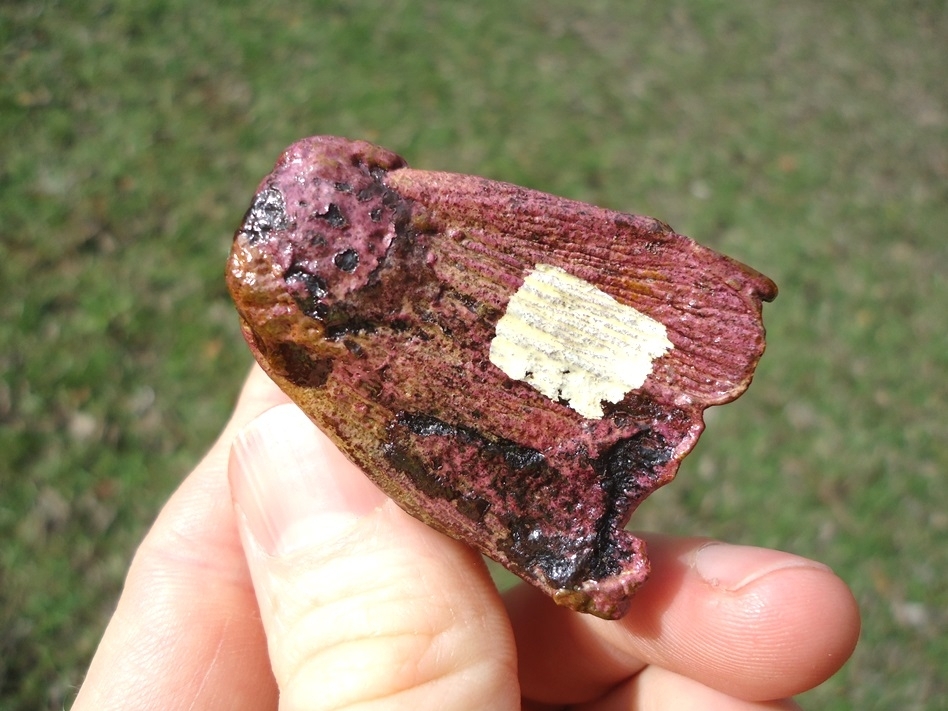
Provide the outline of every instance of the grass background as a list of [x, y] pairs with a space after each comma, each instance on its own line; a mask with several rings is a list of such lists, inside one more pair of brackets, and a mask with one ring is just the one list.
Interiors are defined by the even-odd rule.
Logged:
[[828, 562], [853, 586], [865, 618], [860, 647], [841, 673], [802, 700], [815, 709], [936, 709], [948, 695], [948, 449], [948, 84], [948, 7], [943, 1], [821, 0], [594, 1], [370, 2], [130, 0], [10, 0], [0, 13], [0, 710], [68, 707], [112, 608], [130, 556], [159, 507], [222, 426], [249, 362], [221, 274], [232, 234], [257, 184], [285, 145], [304, 135], [326, 133], [373, 140], [402, 154], [416, 167], [476, 173], [627, 211], [649, 214], [773, 277], [782, 293], [765, 311], [770, 345], [751, 390], [738, 403], [710, 412], [708, 432], [673, 484], [655, 495], [637, 514], [637, 526], [783, 548]]

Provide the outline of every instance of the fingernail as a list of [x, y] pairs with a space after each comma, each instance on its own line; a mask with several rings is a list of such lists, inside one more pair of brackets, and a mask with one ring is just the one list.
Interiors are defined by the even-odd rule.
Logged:
[[697, 573], [711, 586], [729, 591], [737, 591], [773, 572], [791, 568], [808, 568], [829, 571], [828, 567], [818, 562], [798, 556], [769, 549], [747, 546], [739, 546], [713, 542], [703, 546], [695, 553], [693, 566]]
[[386, 499], [318, 430], [294, 405], [281, 405], [266, 412], [243, 429], [234, 441], [229, 464], [229, 476], [234, 503], [247, 531], [267, 554], [281, 556], [326, 543], [350, 529], [356, 521], [382, 503]]

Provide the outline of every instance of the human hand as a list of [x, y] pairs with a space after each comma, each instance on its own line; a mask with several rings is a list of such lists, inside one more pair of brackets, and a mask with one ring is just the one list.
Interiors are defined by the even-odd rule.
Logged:
[[654, 571], [622, 621], [609, 622], [556, 607], [550, 599], [525, 585], [499, 596], [478, 554], [411, 518], [384, 496], [255, 367], [225, 432], [164, 508], [133, 561], [122, 596], [73, 707], [74, 711], [117, 709], [445, 709], [787, 709], [798, 708], [788, 697], [821, 683], [849, 657], [859, 632], [858, 609], [845, 583], [820, 564], [781, 552], [661, 536], [647, 536]]

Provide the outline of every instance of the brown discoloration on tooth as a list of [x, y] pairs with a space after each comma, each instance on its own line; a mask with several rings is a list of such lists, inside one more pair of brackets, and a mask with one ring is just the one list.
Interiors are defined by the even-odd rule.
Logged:
[[608, 618], [621, 616], [649, 571], [643, 543], [622, 529], [632, 511], [649, 493], [670, 480], [702, 431], [704, 407], [730, 401], [746, 389], [765, 344], [760, 302], [774, 298], [777, 289], [769, 279], [678, 234], [657, 220], [614, 212], [519, 187], [468, 176], [410, 170], [397, 155], [366, 143], [320, 136], [292, 145], [262, 184], [235, 238], [227, 275], [248, 344], [263, 367], [356, 464], [405, 509], [443, 532], [470, 543], [568, 606]]

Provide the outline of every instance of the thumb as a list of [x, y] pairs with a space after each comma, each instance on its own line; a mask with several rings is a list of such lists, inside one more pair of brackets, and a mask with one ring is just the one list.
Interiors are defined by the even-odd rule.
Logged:
[[235, 440], [228, 471], [240, 532], [268, 642], [270, 659], [280, 692], [280, 709], [415, 709], [520, 708], [513, 639], [500, 599], [478, 555], [408, 516], [375, 487], [292, 405], [281, 405], [252, 421]]

